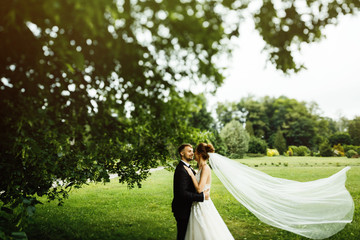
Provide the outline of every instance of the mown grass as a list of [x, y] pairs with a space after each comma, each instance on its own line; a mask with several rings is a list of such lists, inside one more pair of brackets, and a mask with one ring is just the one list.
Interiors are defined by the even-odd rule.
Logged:
[[[58, 240], [67, 239], [105, 239], [109, 240], [122, 239], [176, 239], [176, 223], [171, 212], [172, 190], [172, 181], [173, 173], [165, 170], [155, 172], [143, 183], [143, 187], [129, 190], [126, 185], [120, 184], [114, 178], [109, 184], [91, 184], [80, 189], [74, 190], [63, 206], [59, 207], [54, 203], [46, 203], [38, 207], [35, 216], [26, 231], [30, 239]], [[340, 232], [328, 239], [335, 240], [351, 240], [360, 239], [360, 183], [360, 159], [334, 158], [297, 157], [261, 157], [263, 158], [242, 159], [238, 161], [274, 176], [301, 181], [307, 181], [330, 176], [340, 170], [342, 166], [349, 165], [353, 167], [348, 173], [346, 185], [354, 200], [356, 208], [353, 222], [349, 224]], [[298, 240], [306, 238], [267, 225], [261, 222], [233, 198], [214, 174], [213, 175], [211, 198], [235, 239], [256, 240], [260, 239], [273, 240]]]

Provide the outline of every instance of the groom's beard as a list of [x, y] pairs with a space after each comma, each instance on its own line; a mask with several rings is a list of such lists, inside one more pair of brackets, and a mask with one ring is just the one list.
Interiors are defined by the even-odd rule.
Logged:
[[193, 160], [193, 157], [185, 157], [185, 160], [189, 161], [189, 162]]

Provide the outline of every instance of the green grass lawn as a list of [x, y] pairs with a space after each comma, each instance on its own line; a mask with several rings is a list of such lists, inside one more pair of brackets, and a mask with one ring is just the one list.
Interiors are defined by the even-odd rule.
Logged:
[[[80, 189], [72, 191], [68, 200], [66, 200], [64, 206], [58, 207], [55, 202], [45, 204], [37, 207], [36, 213], [26, 231], [30, 239], [50, 239], [54, 240], [67, 239], [81, 239], [85, 240], [100, 239], [114, 240], [123, 239], [176, 239], [176, 223], [171, 212], [172, 190], [172, 181], [173, 173], [166, 170], [155, 171], [143, 184], [143, 187], [129, 190], [126, 185], [120, 184], [113, 178], [109, 184], [91, 184]], [[337, 172], [344, 166], [353, 166], [348, 175], [346, 185], [354, 200], [356, 208], [353, 222], [349, 224], [341, 232], [328, 239], [349, 240], [360, 239], [360, 159], [334, 158], [300, 157], [262, 157], [258, 158], [242, 159], [238, 161], [265, 172], [273, 176], [301, 181], [307, 181], [327, 177]], [[280, 239], [284, 240], [307, 239], [295, 234], [269, 226], [261, 222], [231, 196], [213, 172], [211, 198], [235, 239], [257, 240], [262, 239], [273, 240]]]

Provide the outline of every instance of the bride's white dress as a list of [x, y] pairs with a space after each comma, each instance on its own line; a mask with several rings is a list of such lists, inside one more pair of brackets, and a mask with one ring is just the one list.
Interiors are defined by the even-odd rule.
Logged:
[[[204, 202], [194, 202], [191, 208], [191, 211], [189, 221], [185, 238], [185, 240], [221, 240], [234, 239], [223, 220], [219, 214], [211, 199], [207, 200], [204, 200]], [[199, 170], [195, 176], [198, 182], [200, 181], [201, 170]], [[204, 190], [210, 189], [210, 184], [206, 184]]]

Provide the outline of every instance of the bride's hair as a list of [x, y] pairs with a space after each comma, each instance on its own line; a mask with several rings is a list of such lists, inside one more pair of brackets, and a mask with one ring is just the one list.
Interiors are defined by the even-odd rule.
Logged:
[[209, 157], [208, 153], [214, 153], [215, 151], [215, 149], [212, 144], [202, 143], [200, 143], [196, 148], [196, 150], [195, 151], [205, 160], [209, 159]]

